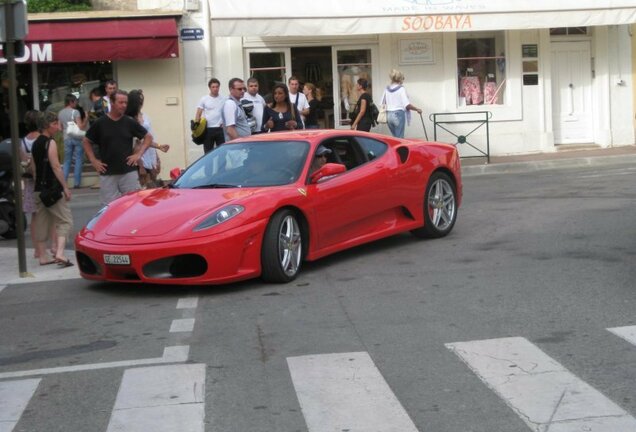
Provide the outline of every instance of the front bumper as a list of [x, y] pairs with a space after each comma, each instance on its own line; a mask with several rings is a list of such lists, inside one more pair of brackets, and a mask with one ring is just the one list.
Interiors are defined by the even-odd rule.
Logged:
[[[95, 241], [78, 234], [75, 241], [76, 256], [81, 276], [91, 280], [131, 283], [173, 284], [179, 285], [222, 284], [260, 276], [261, 266], [260, 262], [262, 238], [267, 222], [262, 220], [217, 234], [194, 239], [144, 244], [122, 245]], [[131, 264], [120, 265], [108, 264], [104, 262], [104, 254], [129, 255]]]

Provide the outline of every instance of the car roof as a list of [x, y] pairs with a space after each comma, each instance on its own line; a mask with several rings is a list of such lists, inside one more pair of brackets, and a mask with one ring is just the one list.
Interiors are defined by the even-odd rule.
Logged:
[[402, 140], [385, 135], [342, 129], [312, 129], [310, 130], [303, 130], [283, 132], [263, 133], [241, 138], [231, 141], [231, 143], [240, 143], [262, 141], [279, 141], [286, 140], [307, 141], [314, 144], [330, 137], [355, 136], [368, 136], [385, 142], [388, 144]]

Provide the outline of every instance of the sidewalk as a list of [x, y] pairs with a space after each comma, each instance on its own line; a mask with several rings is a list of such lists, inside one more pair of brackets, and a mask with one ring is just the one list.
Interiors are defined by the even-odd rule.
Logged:
[[[513, 173], [527, 173], [542, 170], [600, 166], [605, 165], [632, 165], [636, 167], [636, 145], [603, 149], [587, 147], [583, 148], [572, 147], [552, 153], [492, 157], [487, 165], [485, 158], [466, 158], [462, 160], [462, 175], [466, 177], [479, 175]], [[3, 247], [0, 240], [0, 274], [4, 275], [0, 283], [0, 292], [5, 285], [14, 284], [61, 280], [80, 278], [74, 252], [67, 250], [67, 255], [75, 265], [68, 268], [58, 268], [57, 265], [39, 266], [37, 260], [33, 259], [33, 248], [26, 249], [28, 277], [20, 277], [18, 266], [18, 256], [16, 247]], [[75, 192], [78, 196], [85, 195], [96, 195], [100, 192], [96, 189], [84, 188]]]
[[18, 251], [17, 247], [0, 247], [0, 272], [3, 276], [0, 282], [0, 291], [7, 285], [53, 281], [80, 278], [79, 272], [75, 258], [75, 254], [73, 250], [66, 250], [65, 254], [75, 265], [70, 267], [62, 268], [55, 264], [40, 266], [38, 260], [33, 257], [34, 249], [30, 248], [26, 248], [26, 254], [27, 272], [25, 277], [20, 277], [19, 268]]
[[527, 173], [542, 170], [575, 168], [617, 164], [632, 164], [636, 167], [636, 145], [631, 145], [611, 148], [603, 148], [576, 146], [566, 147], [553, 153], [541, 153], [525, 155], [501, 156], [491, 157], [488, 165], [485, 158], [462, 158], [462, 176], [467, 176], [490, 174], [519, 173]]

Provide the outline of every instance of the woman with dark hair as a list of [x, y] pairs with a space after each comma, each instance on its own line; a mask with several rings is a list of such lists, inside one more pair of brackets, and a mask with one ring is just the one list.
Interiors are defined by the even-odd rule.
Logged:
[[[46, 265], [56, 263], [61, 267], [67, 267], [73, 265], [65, 255], [65, 243], [72, 229], [72, 214], [68, 202], [71, 198], [71, 193], [65, 181], [57, 150], [57, 144], [53, 137], [60, 131], [60, 127], [57, 115], [52, 112], [45, 112], [38, 117], [38, 127], [40, 134], [33, 143], [32, 152], [36, 175], [35, 188], [36, 216], [35, 225], [36, 249], [40, 265]], [[46, 207], [39, 196], [42, 191], [55, 185], [62, 193], [62, 197], [50, 206]], [[46, 247], [46, 242], [53, 226], [55, 228], [57, 243], [53, 259], [48, 258]]]
[[[158, 175], [160, 171], [160, 161], [157, 149], [167, 152], [169, 148], [168, 144], [160, 145], [154, 141], [146, 150], [141, 157], [139, 165], [139, 180], [142, 188], [152, 187], [156, 187]], [[144, 100], [143, 90], [131, 90], [128, 95], [128, 102], [126, 114], [139, 122], [148, 132], [152, 134], [150, 118], [142, 111]]]
[[354, 114], [352, 121], [351, 129], [369, 132], [373, 124], [373, 120], [371, 116], [371, 104], [373, 103], [371, 95], [367, 91], [369, 85], [367, 79], [359, 78], [356, 85], [359, 96], [353, 115]]
[[[35, 166], [32, 157], [32, 145], [40, 134], [37, 123], [39, 112], [34, 110], [30, 110], [25, 113], [24, 121], [26, 129], [26, 135], [20, 139], [20, 152], [23, 163]], [[22, 190], [23, 194], [23, 213], [31, 215], [30, 224], [30, 232], [33, 246], [36, 246], [35, 222], [37, 216], [35, 198], [34, 194], [35, 180], [32, 172], [30, 177], [23, 176], [23, 186]], [[36, 248], [33, 258], [39, 258], [39, 253]], [[55, 246], [51, 249], [55, 250]]]
[[283, 84], [276, 84], [273, 89], [273, 102], [265, 107], [263, 118], [263, 131], [269, 131], [273, 132], [278, 131], [293, 130], [297, 128], [299, 119], [299, 114], [296, 108], [290, 101], [288, 88]]

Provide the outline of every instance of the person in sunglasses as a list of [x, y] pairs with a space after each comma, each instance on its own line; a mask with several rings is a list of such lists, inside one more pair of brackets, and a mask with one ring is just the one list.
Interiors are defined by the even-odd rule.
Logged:
[[223, 106], [223, 124], [226, 142], [240, 137], [250, 136], [252, 132], [245, 112], [241, 106], [240, 100], [243, 98], [246, 88], [244, 81], [239, 78], [232, 78], [229, 82], [229, 88], [230, 96], [225, 102]]

